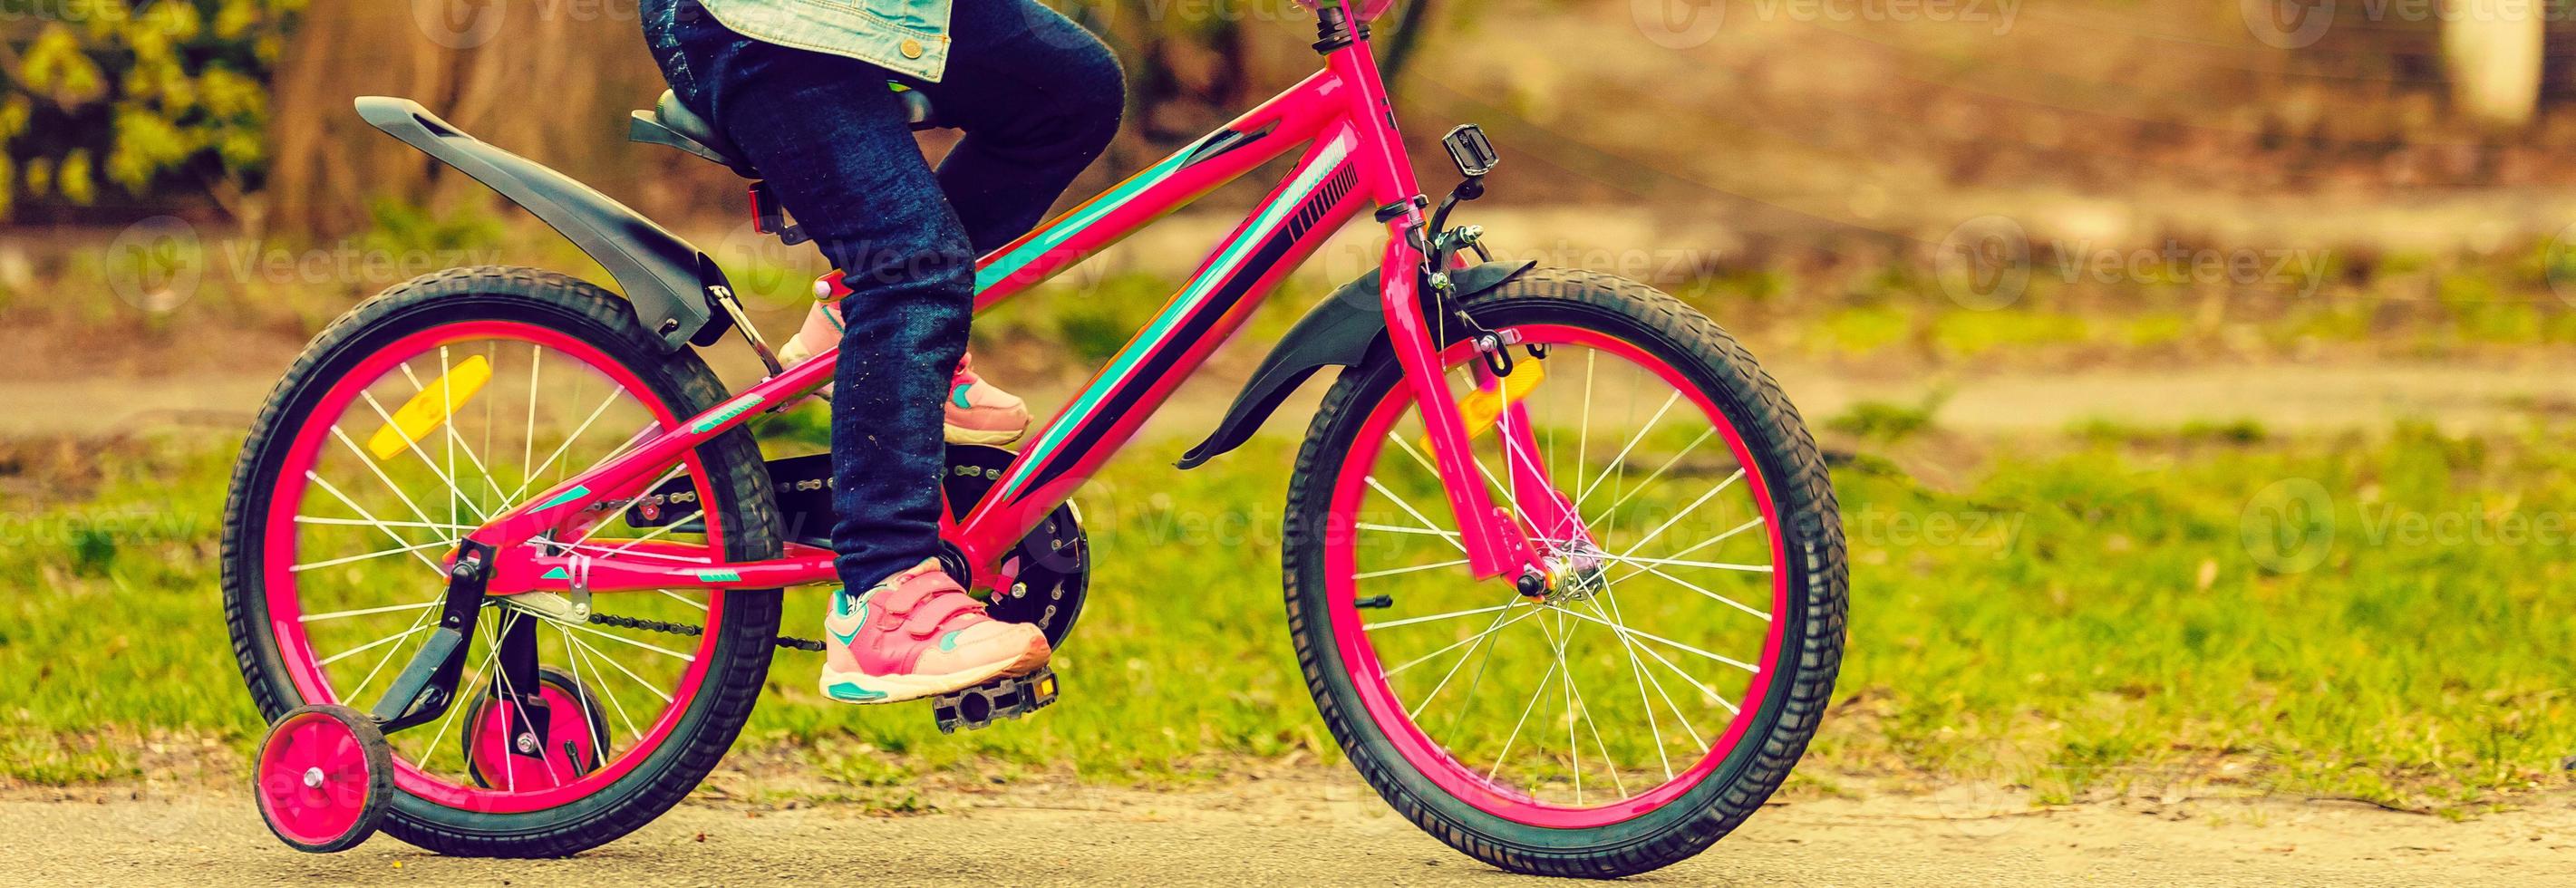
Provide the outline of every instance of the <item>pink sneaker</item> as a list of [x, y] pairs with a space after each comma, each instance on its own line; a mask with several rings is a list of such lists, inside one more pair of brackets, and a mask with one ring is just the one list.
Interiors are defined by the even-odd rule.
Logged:
[[[944, 401], [944, 439], [950, 443], [1005, 446], [1020, 440], [1032, 420], [1023, 400], [982, 380], [971, 371], [971, 357], [962, 358], [953, 372], [949, 396]], [[844, 326], [833, 302], [816, 302], [798, 333], [781, 346], [777, 354], [782, 363], [791, 366], [840, 343]], [[817, 394], [828, 399], [833, 387], [828, 384], [817, 390]]]
[[1044, 664], [1052, 652], [1041, 630], [1036, 626], [995, 620], [940, 568], [935, 558], [885, 580], [863, 593], [836, 592], [824, 625], [830, 638], [819, 687], [828, 698], [849, 703], [888, 703], [947, 693], [979, 685], [999, 677], [1024, 675]]
[[1016, 442], [1024, 435], [1031, 422], [1031, 415], [1022, 399], [985, 382], [972, 372], [971, 355], [962, 357], [953, 374], [950, 395], [944, 403], [944, 439], [951, 443], [1003, 446]]

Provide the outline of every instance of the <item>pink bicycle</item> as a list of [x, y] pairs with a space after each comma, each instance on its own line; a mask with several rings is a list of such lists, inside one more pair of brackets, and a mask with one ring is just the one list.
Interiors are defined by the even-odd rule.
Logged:
[[[1310, 691], [1339, 746], [1390, 804], [1446, 844], [1511, 871], [1604, 878], [1689, 858], [1734, 828], [1779, 786], [1815, 731], [1838, 668], [1846, 609], [1844, 549], [1826, 470], [1800, 418], [1754, 361], [1715, 323], [1664, 293], [1604, 275], [1488, 260], [1477, 227], [1446, 224], [1457, 202], [1478, 198], [1497, 155], [1472, 125], [1442, 140], [1464, 180], [1434, 210], [1418, 189], [1367, 42], [1370, 9], [1320, 8], [1320, 73], [981, 261], [979, 310], [1023, 291], [1210, 189], [1303, 147], [1286, 175], [1149, 323], [1020, 451], [953, 447], [947, 564], [1004, 618], [1040, 624], [1060, 644], [1081, 610], [1092, 551], [1068, 498], [1328, 234], [1366, 210], [1389, 232], [1380, 269], [1332, 293], [1280, 340], [1186, 469], [1238, 446], [1310, 375], [1338, 368], [1288, 480], [1284, 554], [1288, 627]], [[745, 423], [829, 382], [834, 353], [779, 367], [707, 256], [592, 188], [464, 134], [405, 99], [365, 98], [365, 119], [511, 197], [596, 257], [625, 295], [563, 275], [511, 267], [454, 269], [392, 287], [326, 328], [271, 394], [236, 464], [224, 538], [224, 599], [238, 662], [271, 731], [256, 756], [255, 795], [272, 831], [301, 850], [340, 851], [381, 830], [442, 854], [564, 856], [616, 839], [671, 808], [713, 768], [752, 711], [776, 649], [821, 646], [779, 634], [783, 587], [832, 583], [822, 457], [765, 461]], [[796, 240], [752, 171], [668, 97], [633, 120], [632, 135], [726, 163], [749, 177], [761, 227]], [[1054, 702], [1057, 679], [1045, 672], [935, 700], [941, 728], [980, 727]], [[695, 352], [737, 329], [773, 372], [740, 394], [728, 393]], [[935, 110], [914, 91], [916, 125], [936, 126]]]

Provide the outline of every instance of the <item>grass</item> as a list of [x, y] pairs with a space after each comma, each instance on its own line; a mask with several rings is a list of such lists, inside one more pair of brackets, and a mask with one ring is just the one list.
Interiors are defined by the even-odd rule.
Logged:
[[[1997, 453], [1959, 490], [1932, 489], [1867, 459], [1838, 474], [1853, 567], [1852, 641], [1837, 704], [1807, 763], [1819, 786], [1842, 786], [1833, 774], [1933, 780], [2001, 776], [2057, 802], [2174, 783], [2356, 798], [2402, 808], [2459, 811], [2565, 782], [2556, 765], [2576, 744], [2567, 680], [2576, 661], [2576, 612], [2564, 603], [2576, 517], [2549, 509], [2576, 496], [2576, 456], [2559, 446], [2565, 427], [2463, 439], [2416, 426], [2329, 441], [2282, 439], [2248, 426], [2163, 435], [2097, 424], [2048, 447]], [[1198, 472], [1171, 472], [1167, 459], [1186, 442], [1150, 443], [1112, 465], [1085, 497], [1098, 554], [1097, 596], [1058, 664], [1068, 686], [1066, 702], [1029, 721], [956, 737], [939, 736], [920, 707], [850, 708], [818, 702], [809, 657], [783, 657], [743, 745], [787, 750], [821, 778], [859, 788], [896, 786], [924, 772], [1009, 775], [1065, 767], [1092, 781], [1155, 782], [1215, 775], [1246, 759], [1338, 758], [1305, 696], [1281, 624], [1276, 547], [1289, 444], [1266, 438]], [[260, 728], [232, 664], [217, 607], [217, 523], [231, 446], [172, 437], [125, 444], [91, 464], [98, 474], [7, 514], [0, 570], [13, 587], [0, 637], [0, 778], [47, 785], [128, 779], [144, 773], [162, 738], [206, 738], [244, 752]], [[790, 593], [791, 632], [823, 605], [811, 591]]]

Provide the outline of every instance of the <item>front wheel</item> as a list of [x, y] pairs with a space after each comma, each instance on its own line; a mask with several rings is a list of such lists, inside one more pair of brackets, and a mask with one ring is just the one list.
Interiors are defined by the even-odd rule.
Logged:
[[1467, 413], [1493, 418], [1472, 443], [1493, 500], [1555, 570], [1547, 595], [1523, 598], [1509, 581], [1473, 579], [1403, 371], [1386, 355], [1343, 374], [1311, 424], [1290, 487], [1284, 557], [1289, 627], [1309, 687], [1329, 728], [1361, 773], [1394, 807], [1439, 839], [1478, 859], [1521, 873], [1607, 878], [1653, 870], [1695, 855], [1741, 823], [1780, 785], [1816, 730], [1838, 667], [1846, 609], [1844, 545], [1828, 476], [1808, 431], [1774, 384], [1721, 328], [1669, 296], [1632, 282], [1580, 271], [1540, 271], [1472, 299], [1466, 309], [1483, 327], [1518, 335], [1516, 379], [1496, 380], [1466, 344], [1445, 349], [1450, 389]]

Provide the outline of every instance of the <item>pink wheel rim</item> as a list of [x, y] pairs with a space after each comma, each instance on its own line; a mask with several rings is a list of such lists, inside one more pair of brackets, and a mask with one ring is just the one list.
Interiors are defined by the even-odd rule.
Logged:
[[[1530, 343], [1583, 346], [1621, 357], [1661, 378], [1698, 407], [1720, 434], [1746, 475], [1748, 490], [1763, 519], [1774, 566], [1770, 584], [1772, 619], [1762, 647], [1761, 670], [1752, 675], [1739, 710], [1702, 757], [1674, 777], [1650, 789], [1603, 805], [1577, 806], [1538, 800], [1461, 762], [1415, 723], [1389, 682], [1357, 606], [1357, 566], [1352, 544], [1368, 475], [1385, 446], [1382, 441], [1397, 421], [1412, 412], [1413, 396], [1400, 382], [1370, 411], [1343, 462], [1326, 522], [1327, 610], [1334, 626], [1338, 652], [1370, 719], [1409, 765], [1448, 794], [1487, 814], [1535, 826], [1569, 829], [1593, 828], [1625, 822], [1666, 806], [1697, 787], [1735, 754], [1747, 730], [1769, 702], [1773, 664], [1779, 664], [1790, 597], [1787, 550], [1769, 485], [1738, 430], [1707, 396], [1678, 370], [1632, 343], [1593, 330], [1550, 324], [1511, 325]], [[1451, 368], [1468, 360], [1472, 353], [1461, 345], [1443, 355]]]
[[303, 712], [292, 716], [273, 727], [256, 763], [262, 812], [279, 831], [295, 841], [308, 845], [329, 845], [347, 836], [364, 818], [374, 777], [364, 746], [349, 726], [323, 712]]
[[[464, 341], [499, 340], [531, 344], [573, 356], [634, 394], [652, 391], [641, 378], [590, 344], [550, 328], [516, 321], [480, 320], [435, 326], [406, 336], [374, 352], [350, 372], [335, 380], [294, 438], [269, 503], [262, 559], [269, 627], [297, 693], [307, 703], [340, 703], [364, 710], [374, 700], [343, 700], [331, 686], [305, 631], [297, 575], [276, 566], [297, 564], [298, 535], [294, 519], [311, 486], [306, 474], [315, 467], [329, 437], [330, 420], [347, 412], [362, 392], [409, 358]], [[603, 766], [574, 780], [536, 789], [482, 788], [424, 771], [398, 754], [394, 760], [394, 784], [404, 792], [443, 807], [493, 813], [519, 813], [548, 809], [577, 801], [629, 774], [669, 737], [701, 686], [722, 628], [724, 595], [714, 593], [707, 602], [706, 621], [695, 656], [672, 689], [672, 700], [654, 721]], [[682, 420], [656, 399], [635, 398], [667, 429]], [[704, 518], [710, 538], [722, 539], [721, 510], [708, 510]], [[683, 458], [691, 476], [703, 479], [706, 470], [692, 452]]]

